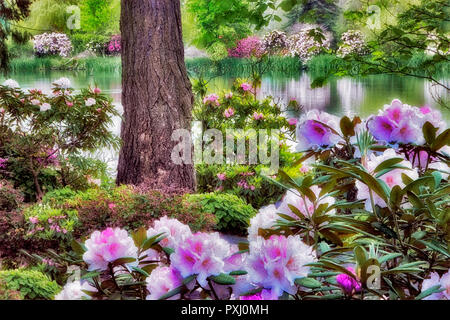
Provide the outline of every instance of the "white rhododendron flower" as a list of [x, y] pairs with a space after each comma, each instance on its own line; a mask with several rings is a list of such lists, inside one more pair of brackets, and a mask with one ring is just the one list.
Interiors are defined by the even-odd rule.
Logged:
[[40, 111], [43, 112], [47, 111], [51, 109], [51, 105], [48, 103], [43, 103], [40, 107]]
[[295, 279], [307, 276], [310, 268], [305, 265], [316, 261], [316, 256], [313, 248], [303, 243], [299, 236], [289, 236], [289, 237], [273, 235], [267, 240], [259, 236], [256, 241], [250, 241], [249, 254], [245, 262], [245, 268], [248, 273], [250, 281], [255, 284], [274, 291], [275, 296], [280, 296], [285, 292], [292, 294], [296, 293], [297, 289], [294, 283]]
[[[166, 294], [170, 291], [178, 287], [182, 284], [183, 279], [180, 274], [176, 269], [169, 267], [158, 267], [153, 270], [149, 277], [146, 280], [147, 284], [147, 288], [150, 293], [146, 298], [148, 300], [157, 300], [161, 297]], [[168, 299], [173, 300], [179, 299], [179, 294]]]
[[[137, 258], [138, 250], [134, 243], [133, 239], [128, 234], [126, 230], [115, 228], [116, 229], [108, 228], [102, 232], [98, 231], [93, 232], [90, 238], [85, 243], [87, 250], [83, 255], [83, 259], [89, 266], [88, 271], [96, 270], [107, 270], [110, 263], [120, 258]], [[129, 264], [132, 265], [138, 264], [137, 262]]]
[[64, 77], [62, 77], [54, 82], [54, 85], [59, 88], [66, 89], [71, 88], [71, 82], [68, 78]]
[[250, 220], [248, 231], [248, 240], [253, 241], [257, 239], [258, 235], [259, 229], [268, 229], [272, 227], [280, 217], [277, 213], [277, 208], [273, 204], [264, 207], [260, 209], [258, 213], [253, 217]]
[[154, 227], [147, 230], [147, 236], [148, 238], [161, 234], [166, 237], [158, 243], [163, 247], [169, 247], [173, 249], [180, 243], [192, 235], [190, 228], [186, 225], [180, 222], [176, 219], [171, 219], [165, 216], [160, 219], [154, 222]]
[[17, 81], [16, 81], [12, 79], [7, 79], [9, 80], [4, 81], [2, 85], [8, 87], [12, 89], [16, 89], [20, 87]]
[[69, 282], [66, 284], [61, 292], [55, 296], [55, 300], [75, 300], [90, 299], [90, 296], [84, 292], [83, 291], [83, 290], [91, 292], [96, 292], [97, 290], [87, 282], [84, 282], [83, 284], [79, 281], [72, 281], [74, 282]]
[[89, 107], [94, 105], [96, 104], [96, 100], [93, 98], [89, 98], [85, 101], [85, 105]]
[[[405, 169], [395, 169], [388, 172], [378, 178], [386, 183], [390, 190], [397, 185], [402, 188], [406, 187], [402, 179], [402, 174], [406, 175], [413, 180], [419, 179], [419, 176], [416, 168], [413, 168], [412, 164], [406, 160], [404, 160], [397, 165], [407, 168]], [[387, 149], [382, 155], [378, 156], [371, 154], [368, 159], [366, 167], [369, 173], [373, 173], [377, 166], [389, 159], [395, 158], [399, 158], [403, 157], [399, 155], [392, 149]], [[358, 191], [357, 198], [359, 200], [365, 200], [365, 206], [367, 211], [372, 211], [369, 187], [365, 184], [358, 180], [356, 180], [355, 184]], [[372, 191], [374, 203], [382, 208], [388, 206], [379, 195]]]

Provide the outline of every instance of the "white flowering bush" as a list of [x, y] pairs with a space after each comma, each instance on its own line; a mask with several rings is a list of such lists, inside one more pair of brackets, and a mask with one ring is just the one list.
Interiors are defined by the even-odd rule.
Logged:
[[58, 55], [62, 57], [68, 57], [70, 54], [73, 48], [70, 40], [66, 34], [53, 32], [54, 33], [45, 33], [38, 35], [36, 35], [33, 39], [35, 54], [40, 57], [50, 55]]
[[305, 29], [295, 34], [290, 36], [287, 40], [287, 46], [289, 55], [299, 57], [302, 61], [306, 62], [310, 60], [313, 56], [317, 55], [324, 51], [329, 50], [331, 46], [331, 39], [325, 36], [325, 32], [319, 28], [314, 29]]
[[262, 52], [268, 53], [271, 54], [283, 54], [284, 50], [286, 49], [288, 44], [287, 41], [287, 35], [286, 33], [282, 31], [275, 30], [266, 34], [263, 39], [261, 44], [261, 48]]
[[359, 56], [368, 55], [369, 51], [363, 36], [362, 32], [358, 30], [349, 30], [341, 35], [341, 43], [337, 51], [337, 55], [340, 57], [344, 57], [351, 54], [361, 55]]

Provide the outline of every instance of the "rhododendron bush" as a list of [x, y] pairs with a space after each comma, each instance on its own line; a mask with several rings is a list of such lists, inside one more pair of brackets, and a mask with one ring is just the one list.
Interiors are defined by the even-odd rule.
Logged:
[[302, 152], [303, 176], [291, 177], [280, 169], [281, 182], [271, 180], [287, 190], [281, 201], [264, 207], [251, 219], [246, 241], [233, 246], [218, 233], [193, 233], [190, 228], [176, 220], [165, 217], [155, 222], [152, 228], [129, 233], [119, 228], [95, 231], [84, 243], [74, 241], [73, 248], [82, 260], [82, 282], [69, 282], [58, 297], [68, 299], [231, 299], [251, 300], [306, 299], [448, 299], [450, 290], [449, 215], [450, 132], [438, 111], [426, 107], [416, 108], [395, 100], [377, 114], [365, 119], [333, 116], [324, 112], [310, 111], [297, 120], [297, 150]]
[[2, 171], [0, 174], [7, 179], [12, 179], [17, 186], [21, 183], [20, 179], [27, 179], [33, 182], [36, 198], [40, 199], [43, 195], [41, 174], [45, 168], [57, 168], [62, 181], [68, 184], [72, 170], [75, 166], [69, 160], [81, 157], [81, 151], [92, 151], [104, 147], [118, 147], [118, 139], [109, 131], [113, 116], [119, 116], [110, 99], [101, 93], [101, 89], [95, 88], [83, 89], [80, 93], [75, 93], [68, 78], [61, 78], [53, 83], [52, 92], [48, 94], [36, 89], [22, 90], [15, 80], [7, 80], [0, 87], [0, 154]]

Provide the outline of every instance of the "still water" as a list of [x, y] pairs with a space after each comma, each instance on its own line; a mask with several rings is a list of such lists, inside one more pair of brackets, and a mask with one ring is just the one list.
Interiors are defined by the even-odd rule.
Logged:
[[[316, 108], [337, 115], [358, 115], [365, 117], [376, 112], [397, 97], [404, 103], [416, 106], [428, 105], [440, 109], [446, 121], [450, 122], [450, 110], [440, 108], [433, 97], [439, 96], [450, 100], [450, 93], [443, 88], [433, 86], [428, 82], [422, 79], [389, 75], [380, 75], [361, 78], [345, 78], [333, 79], [327, 84], [320, 88], [310, 89], [311, 77], [306, 73], [302, 73], [295, 76], [263, 76], [261, 89], [259, 95], [264, 96], [270, 95], [282, 103], [286, 103], [293, 97], [307, 110]], [[104, 93], [108, 94], [113, 98], [119, 112], [123, 111], [121, 103], [121, 76], [119, 72], [98, 72], [94, 73], [80, 72], [69, 72], [53, 71], [42, 73], [20, 73], [8, 75], [9, 77], [19, 82], [20, 86], [25, 89], [37, 88], [49, 92], [53, 81], [62, 77], [66, 77], [70, 79], [74, 88], [79, 89], [92, 85], [101, 88]], [[222, 76], [211, 79], [209, 83], [209, 92], [216, 92], [229, 89], [233, 81], [231, 77]], [[111, 168], [115, 168], [117, 157], [116, 153], [102, 152], [96, 156], [109, 163]], [[116, 117], [112, 130], [119, 135], [121, 119]], [[446, 79], [445, 83], [450, 84], [450, 79]], [[1, 83], [5, 78], [0, 78]]]

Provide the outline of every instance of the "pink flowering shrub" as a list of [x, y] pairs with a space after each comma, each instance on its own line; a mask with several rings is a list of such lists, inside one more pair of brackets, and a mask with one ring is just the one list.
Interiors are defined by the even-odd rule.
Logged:
[[109, 42], [105, 44], [105, 50], [107, 54], [112, 55], [120, 54], [121, 52], [121, 35], [116, 35], [112, 36]]
[[260, 39], [256, 36], [249, 36], [248, 38], [242, 39], [238, 41], [236, 47], [228, 50], [228, 56], [238, 58], [243, 58], [260, 57], [263, 53], [262, 43]]

